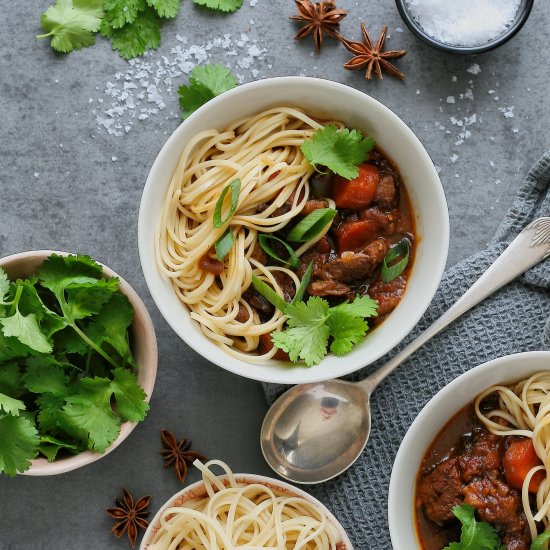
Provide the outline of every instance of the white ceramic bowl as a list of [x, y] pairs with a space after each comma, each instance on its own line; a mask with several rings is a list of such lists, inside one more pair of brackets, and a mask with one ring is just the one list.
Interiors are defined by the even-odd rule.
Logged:
[[[285, 482], [264, 476], [252, 474], [234, 474], [237, 482], [245, 484], [251, 484], [255, 483], [264, 485], [268, 487], [278, 494], [303, 498], [315, 506], [325, 514], [330, 522], [337, 528], [341, 538], [340, 542], [337, 547], [337, 550], [354, 550], [348, 536], [341, 525], [331, 512], [321, 503], [316, 499], [307, 493]], [[151, 521], [141, 541], [140, 550], [146, 550], [152, 542], [154, 536], [160, 527], [160, 517], [164, 510], [170, 507], [180, 506], [192, 498], [201, 497], [205, 497], [207, 493], [203, 481], [200, 480], [177, 493], [168, 500], [160, 509]], [[227, 476], [218, 476], [223, 480]]]
[[[119, 286], [119, 291], [127, 297], [134, 310], [134, 320], [131, 328], [134, 344], [133, 351], [136, 362], [139, 368], [138, 377], [138, 382], [146, 393], [146, 401], [150, 400], [155, 383], [157, 367], [157, 343], [153, 323], [145, 306], [137, 294], [129, 284], [110, 268], [103, 266], [103, 276], [108, 277], [118, 277], [120, 281]], [[75, 455], [49, 462], [44, 458], [38, 458], [32, 461], [31, 467], [23, 475], [36, 476], [43, 476], [61, 474], [81, 467], [91, 463], [105, 456], [116, 448], [125, 440], [138, 423], [126, 422], [122, 424], [119, 436], [106, 450], [103, 454], [89, 451], [85, 451]], [[65, 255], [69, 253], [47, 250], [20, 252], [0, 259], [0, 267], [6, 271], [10, 279], [24, 278], [34, 273], [47, 257], [53, 254]]]
[[[257, 380], [289, 384], [305, 383], [340, 377], [371, 363], [385, 354], [403, 339], [416, 324], [430, 303], [441, 279], [448, 252], [449, 226], [447, 205], [438, 175], [426, 151], [418, 139], [400, 118], [372, 97], [344, 85], [325, 80], [302, 77], [282, 77], [258, 81], [240, 86], [213, 99], [186, 119], [167, 141], [153, 164], [142, 195], [138, 226], [139, 251], [142, 268], [151, 294], [162, 315], [177, 334], [198, 353], [213, 363], [236, 374]], [[314, 116], [341, 120], [347, 125], [375, 138], [378, 144], [397, 164], [410, 196], [416, 216], [418, 240], [415, 262], [404, 297], [394, 312], [353, 351], [342, 357], [329, 355], [317, 366], [309, 368], [273, 361], [266, 364], [252, 364], [232, 357], [204, 336], [184, 305], [176, 297], [170, 282], [156, 267], [154, 240], [169, 183], [184, 147], [192, 136], [208, 128], [222, 129], [235, 120], [277, 105], [297, 106]]]
[[482, 364], [461, 375], [444, 387], [429, 401], [416, 418], [405, 435], [398, 452], [393, 466], [389, 490], [388, 514], [391, 539], [394, 548], [401, 550], [420, 550], [420, 546], [416, 529], [415, 512], [415, 490], [416, 476], [425, 453], [428, 447], [445, 424], [460, 410], [475, 399], [477, 395], [494, 384], [514, 382], [527, 378], [538, 371], [550, 369], [550, 351], [536, 351], [505, 356]]

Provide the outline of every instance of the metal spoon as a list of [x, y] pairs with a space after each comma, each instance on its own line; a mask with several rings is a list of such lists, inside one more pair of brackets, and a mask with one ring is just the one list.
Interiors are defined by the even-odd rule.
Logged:
[[536, 220], [526, 227], [475, 283], [447, 312], [392, 359], [361, 382], [352, 383], [341, 380], [336, 380], [295, 386], [282, 395], [270, 408], [264, 420], [261, 431], [261, 446], [265, 459], [274, 471], [284, 478], [298, 483], [309, 484], [322, 482], [341, 474], [355, 462], [367, 443], [371, 427], [370, 396], [379, 384], [416, 350], [453, 321], [500, 288], [550, 255], [550, 217], [544, 217]]

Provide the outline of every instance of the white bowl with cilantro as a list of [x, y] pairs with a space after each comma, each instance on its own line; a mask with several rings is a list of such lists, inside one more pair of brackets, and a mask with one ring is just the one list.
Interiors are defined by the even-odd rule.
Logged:
[[[189, 114], [197, 106], [186, 100], [187, 117], [162, 148], [150, 171], [141, 200], [138, 229], [140, 259], [145, 278], [155, 303], [170, 326], [195, 351], [213, 363], [236, 374], [261, 381], [289, 384], [313, 382], [344, 376], [377, 360], [398, 344], [413, 328], [429, 305], [438, 286], [446, 263], [449, 239], [448, 210], [441, 183], [431, 159], [417, 137], [397, 115], [372, 97], [350, 87], [326, 80], [303, 77], [279, 77], [246, 84], [224, 92]], [[404, 295], [396, 309], [375, 329], [343, 356], [327, 354], [319, 364], [309, 367], [300, 362], [296, 364], [276, 360], [249, 362], [229, 354], [204, 335], [186, 307], [177, 299], [171, 282], [157, 266], [155, 236], [160, 224], [166, 194], [183, 150], [189, 141], [200, 132], [214, 128], [222, 130], [235, 121], [273, 107], [296, 107], [319, 120], [339, 120], [351, 130], [359, 130], [363, 136], [372, 136], [378, 147], [394, 161], [405, 184], [415, 214], [417, 242], [414, 262]], [[196, 75], [190, 86], [206, 86], [216, 96], [219, 82], [195, 82], [202, 75]]]
[[[459, 376], [444, 387], [426, 404], [409, 428], [400, 446], [393, 465], [389, 489], [388, 506], [388, 515], [392, 546], [400, 550], [422, 550], [417, 529], [416, 515], [417, 497], [416, 490], [417, 478], [422, 461], [431, 445], [437, 440], [444, 442], [441, 447], [448, 450], [461, 432], [456, 432], [448, 423], [480, 394], [492, 386], [513, 383], [523, 380], [540, 371], [547, 371], [550, 364], [550, 351], [535, 351], [504, 356], [479, 365]], [[485, 522], [480, 524], [471, 514], [472, 509], [463, 505], [460, 517], [466, 532], [459, 544], [460, 534], [449, 548], [483, 548], [499, 550], [501, 545], [493, 535], [488, 542], [484, 537], [488, 526]], [[439, 456], [439, 463], [448, 456], [439, 449], [434, 456]], [[441, 486], [436, 494], [444, 495], [445, 488]], [[445, 437], [444, 428], [450, 428], [450, 434]], [[504, 499], [507, 493], [503, 489], [501, 495]], [[468, 432], [472, 430], [471, 422], [467, 427]], [[489, 457], [491, 448], [484, 450]], [[473, 537], [469, 542], [467, 537]]]
[[157, 343], [151, 319], [144, 304], [131, 286], [113, 271], [88, 257], [50, 251], [31, 251], [0, 258], [0, 434], [0, 472], [10, 476], [20, 473], [36, 476], [61, 474], [93, 462], [115, 449], [146, 416], [156, 376], [157, 360]]

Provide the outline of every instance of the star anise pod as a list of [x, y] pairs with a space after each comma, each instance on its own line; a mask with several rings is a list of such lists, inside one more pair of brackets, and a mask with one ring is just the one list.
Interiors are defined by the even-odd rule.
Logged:
[[388, 26], [384, 26], [375, 46], [373, 44], [363, 22], [361, 26], [363, 37], [363, 42], [358, 42], [350, 41], [344, 38], [342, 42], [349, 51], [356, 55], [345, 64], [344, 68], [353, 70], [366, 68], [365, 78], [370, 79], [373, 73], [380, 79], [382, 79], [382, 71], [384, 70], [391, 75], [401, 79], [405, 77], [405, 74], [398, 70], [388, 59], [397, 59], [406, 55], [406, 50], [402, 49], [393, 51], [383, 51]]
[[198, 459], [202, 461], [207, 461], [206, 457], [199, 453], [190, 450], [191, 442], [185, 438], [178, 442], [174, 435], [166, 429], [161, 429], [161, 438], [162, 444], [165, 449], [160, 453], [164, 460], [164, 468], [174, 466], [178, 479], [183, 483], [187, 475], [188, 469], [188, 465], [192, 464], [194, 460]]
[[337, 9], [334, 3], [329, 1], [323, 1], [319, 3], [314, 3], [309, 0], [295, 0], [300, 15], [291, 16], [290, 19], [305, 24], [295, 37], [296, 40], [300, 40], [312, 34], [317, 51], [320, 52], [323, 40], [324, 33], [338, 40], [340, 39], [339, 26], [340, 21], [347, 15], [347, 11], [343, 9]]
[[135, 547], [139, 528], [147, 529], [148, 522], [145, 518], [149, 516], [149, 512], [147, 509], [151, 500], [151, 496], [143, 496], [135, 502], [127, 490], [123, 486], [123, 499], [115, 498], [116, 507], [110, 508], [105, 511], [118, 522], [111, 529], [116, 538], [120, 538], [126, 531], [133, 549]]

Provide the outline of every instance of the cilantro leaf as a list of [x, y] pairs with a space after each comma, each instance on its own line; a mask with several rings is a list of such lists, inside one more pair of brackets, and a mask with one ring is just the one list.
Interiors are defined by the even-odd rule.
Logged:
[[0, 432], [2, 436], [0, 439], [0, 472], [4, 472], [7, 476], [15, 476], [17, 472], [25, 472], [31, 465], [30, 460], [36, 457], [39, 438], [36, 430], [30, 421], [22, 416], [0, 415]]
[[65, 315], [69, 320], [76, 320], [85, 318], [99, 313], [103, 307], [117, 290], [119, 281], [117, 278], [111, 278], [107, 280], [103, 279], [88, 283], [72, 284], [66, 287], [66, 293], [67, 297], [66, 304], [62, 309]]
[[10, 414], [14, 416], [19, 416], [20, 411], [25, 410], [25, 405], [22, 401], [12, 398], [7, 395], [0, 393], [0, 412], [4, 411], [5, 413]]
[[138, 13], [144, 9], [146, 5], [145, 0], [104, 0], [103, 7], [105, 14], [101, 25], [108, 25], [110, 28], [115, 29], [120, 28], [129, 23], [134, 22], [138, 15]]
[[530, 550], [543, 550], [543, 546], [546, 542], [550, 540], [550, 531], [546, 531], [537, 536], [530, 546]]
[[244, 0], [194, 0], [194, 4], [201, 6], [214, 10], [230, 13], [234, 12], [242, 6]]
[[352, 316], [348, 314], [343, 310], [332, 309], [328, 320], [328, 324], [333, 340], [330, 347], [331, 352], [339, 356], [344, 355], [350, 351], [354, 345], [362, 341], [368, 329], [368, 324], [360, 317]]
[[116, 408], [123, 420], [134, 422], [140, 421], [144, 419], [149, 406], [145, 399], [146, 395], [144, 391], [138, 383], [135, 375], [127, 369], [119, 368], [114, 370], [114, 379], [111, 384], [111, 388], [114, 394], [116, 401]]
[[474, 508], [468, 504], [463, 504], [452, 509], [454, 515], [458, 518], [462, 525], [461, 534], [461, 538], [459, 542], [453, 542], [442, 550], [500, 550], [501, 546], [499, 538], [494, 528], [489, 524], [485, 522], [477, 522], [474, 516]]
[[329, 328], [326, 323], [329, 313], [329, 303], [318, 297], [310, 297], [308, 302], [298, 302], [287, 306], [284, 313], [288, 318], [288, 328], [284, 331], [273, 333], [272, 340], [275, 345], [289, 354], [291, 360], [295, 362], [299, 358], [303, 359], [307, 365], [311, 366], [320, 362], [326, 354], [329, 332]]
[[36, 356], [28, 359], [26, 372], [23, 377], [23, 381], [26, 388], [33, 393], [50, 393], [56, 395], [66, 395], [67, 391], [67, 378], [60, 364], [51, 356]]
[[36, 36], [40, 38], [52, 37], [51, 46], [54, 50], [65, 53], [95, 44], [94, 33], [98, 31], [103, 17], [102, 0], [57, 0], [55, 5], [50, 6], [42, 15], [41, 24], [46, 34]]
[[180, 5], [180, 0], [147, 0], [147, 4], [155, 9], [159, 16], [166, 18], [174, 18], [178, 13]]
[[10, 286], [10, 282], [8, 278], [7, 273], [0, 267], [0, 303], [5, 303], [7, 298]]
[[0, 323], [4, 336], [17, 338], [20, 342], [26, 345], [32, 349], [41, 353], [51, 353], [52, 347], [42, 332], [36, 318], [35, 314], [24, 316], [17, 310], [11, 317], [0, 319]]
[[0, 361], [5, 361], [17, 358], [25, 357], [31, 352], [31, 348], [20, 342], [17, 338], [4, 336], [3, 332], [0, 329]]
[[40, 433], [43, 434], [47, 432], [57, 432], [59, 429], [63, 419], [63, 408], [65, 404], [65, 396], [59, 396], [49, 393], [41, 393], [34, 402], [40, 408], [37, 417], [37, 421], [40, 428]]
[[89, 448], [102, 453], [117, 438], [120, 431], [120, 418], [113, 412], [110, 401], [112, 393], [111, 388], [111, 381], [105, 378], [95, 378], [82, 378], [79, 383], [78, 392], [66, 399], [67, 403], [63, 409], [65, 421], [62, 425], [69, 433], [86, 442]]
[[348, 315], [363, 317], [368, 317], [377, 316], [378, 302], [367, 295], [363, 296], [358, 296], [351, 302], [345, 302], [332, 308], [331, 311], [336, 312], [342, 312]]
[[147, 6], [143, 11], [139, 12], [135, 20], [127, 24], [120, 28], [114, 28], [104, 21], [100, 30], [102, 35], [112, 40], [112, 48], [118, 51], [121, 57], [125, 59], [130, 59], [142, 55], [148, 48], [155, 49], [160, 45], [161, 35], [160, 29], [161, 23], [159, 16], [153, 8]]
[[88, 256], [78, 255], [62, 256], [53, 254], [45, 260], [38, 270], [38, 278], [41, 284], [57, 295], [65, 290], [69, 284], [78, 284], [94, 282], [102, 277], [102, 267]]
[[180, 106], [184, 112], [182, 116], [184, 119], [204, 104], [218, 95], [233, 88], [237, 85], [237, 81], [227, 68], [219, 64], [207, 64], [209, 65], [195, 67], [191, 73], [189, 80], [189, 86], [182, 85], [178, 90]]
[[365, 161], [367, 154], [374, 146], [374, 139], [370, 137], [363, 138], [362, 134], [357, 130], [344, 129], [340, 130], [334, 125], [329, 125], [317, 130], [311, 138], [303, 142], [301, 149], [308, 161], [315, 166], [320, 165], [328, 168], [335, 173], [347, 179], [352, 179], [358, 176], [358, 165]]

